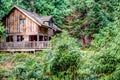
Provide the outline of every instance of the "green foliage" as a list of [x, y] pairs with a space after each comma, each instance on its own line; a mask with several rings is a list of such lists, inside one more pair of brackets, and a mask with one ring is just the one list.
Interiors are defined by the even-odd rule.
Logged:
[[16, 65], [12, 71], [11, 73], [12, 75], [11, 74], [12, 79], [14, 77], [16, 77], [16, 79], [21, 80], [21, 79], [25, 79], [29, 80], [33, 78], [33, 79], [37, 78], [38, 80], [41, 74], [41, 68], [42, 68], [40, 64], [38, 63], [36, 63], [38, 62], [33, 59], [30, 59], [30, 58], [24, 62], [21, 62], [17, 64]]
[[0, 35], [5, 36], [6, 36], [6, 30], [1, 22], [0, 23]]
[[[120, 14], [118, 13], [119, 11], [119, 5], [113, 7], [115, 8], [114, 14], [115, 14], [117, 15], [114, 15], [115, 20], [114, 23], [109, 23], [107, 27], [100, 30], [100, 33], [95, 35], [95, 39], [93, 43], [93, 47], [91, 47], [91, 49], [95, 48], [94, 49], [96, 53], [96, 55], [93, 55], [94, 57], [93, 61], [94, 59], [95, 61], [97, 63], [92, 65], [95, 66], [92, 70], [94, 71], [96, 75], [95, 77], [96, 77], [103, 80], [103, 79], [108, 80], [119, 80], [120, 78], [120, 77], [117, 76], [120, 74], [120, 69], [119, 71], [120, 67], [119, 68], [120, 64], [120, 60], [119, 62], [120, 58], [119, 54], [120, 52], [120, 45], [119, 47], [120, 41], [119, 43], [120, 39], [120, 34], [119, 29], [120, 31], [119, 27], [120, 23], [120, 19], [118, 18], [119, 16], [116, 13]], [[118, 4], [117, 2], [116, 4]]]
[[[66, 20], [67, 30], [68, 28], [69, 33], [75, 37], [79, 38], [81, 34], [82, 35], [88, 35], [92, 36], [94, 34], [99, 32], [99, 30], [107, 26], [109, 22], [113, 22], [114, 20], [112, 12], [114, 11], [113, 4], [112, 5], [111, 0], [102, 1], [102, 0], [97, 1], [95, 0], [71, 0], [70, 5], [71, 3], [71, 9], [73, 9], [73, 13], [72, 14], [68, 16], [68, 20]], [[72, 18], [72, 22], [71, 20]], [[69, 26], [71, 27], [68, 27]]]
[[64, 21], [61, 19], [64, 19], [64, 16], [68, 15], [69, 13], [70, 15], [71, 9], [69, 9], [69, 6], [71, 5], [67, 4], [67, 0], [56, 0], [58, 1], [52, 0], [53, 1], [49, 0], [30, 0], [32, 1], [26, 0], [2, 0], [0, 4], [0, 21], [7, 13], [8, 15], [8, 13], [14, 4], [15, 4], [23, 8], [31, 11], [34, 12], [38, 13], [40, 15], [44, 16], [48, 16], [52, 15], [55, 19], [55, 21], [57, 24], [57, 25], [62, 27], [62, 25]]
[[97, 75], [96, 74], [95, 78], [104, 79], [108, 78], [106, 79], [108, 80], [116, 80], [114, 79], [119, 80], [120, 78], [116, 75], [119, 75], [120, 72], [119, 71], [120, 62], [119, 61], [120, 58], [117, 57], [116, 54], [111, 53], [113, 54], [109, 53], [105, 53], [101, 54], [97, 54], [95, 57], [96, 62], [97, 60], [97, 64], [93, 65], [95, 66], [95, 65], [97, 66], [93, 68], [93, 70]]
[[[41, 57], [38, 57], [32, 54], [18, 53], [14, 54], [5, 53], [1, 54], [0, 55], [1, 56], [0, 59], [1, 59], [0, 64], [0, 76], [1, 80], [3, 78], [11, 80], [19, 80], [23, 79], [21, 80], [27, 79], [25, 80], [36, 79], [41, 79], [41, 75], [44, 73], [42, 73], [42, 69], [41, 62], [42, 62]], [[8, 68], [11, 67], [11, 69]], [[4, 67], [6, 68], [1, 68]]]
[[[78, 77], [76, 76], [77, 77], [73, 77], [77, 74], [77, 70], [80, 65], [80, 59], [82, 55], [82, 53], [80, 51], [79, 45], [75, 39], [69, 36], [68, 35], [67, 33], [63, 31], [62, 33], [57, 35], [53, 38], [51, 42], [53, 44], [51, 45], [55, 45], [53, 47], [48, 53], [45, 57], [44, 61], [45, 63], [45, 73], [49, 73], [48, 72], [54, 76], [59, 77], [59, 79], [64, 79], [68, 78], [68, 79], [72, 78], [74, 79]], [[48, 74], [49, 78], [51, 75], [49, 76]]]
[[[19, 6], [28, 10], [33, 11], [43, 16], [50, 15], [54, 16], [56, 20], [55, 21], [57, 24], [63, 28], [68, 30], [68, 34], [67, 32], [63, 30], [63, 32], [54, 36], [51, 41], [52, 49], [41, 52], [37, 52], [36, 54], [15, 53], [17, 54], [1, 54], [0, 52], [0, 79], [19, 80], [70, 80], [120, 80], [120, 76], [119, 78], [120, 72], [120, 54], [119, 56], [120, 50], [120, 27], [120, 4], [119, 0], [68, 0], [30, 0], [0, 0], [0, 19], [9, 12], [11, 7], [15, 4]], [[70, 36], [69, 33], [73, 36], [78, 38], [79, 36], [83, 34], [87, 35], [91, 35], [95, 38], [90, 49], [91, 51], [88, 50], [84, 51], [80, 49], [80, 44], [78, 40]], [[0, 23], [0, 35], [5, 35], [5, 30], [3, 27], [2, 23]], [[9, 67], [9, 63], [11, 63], [10, 65]], [[3, 67], [5, 66], [6, 68]]]

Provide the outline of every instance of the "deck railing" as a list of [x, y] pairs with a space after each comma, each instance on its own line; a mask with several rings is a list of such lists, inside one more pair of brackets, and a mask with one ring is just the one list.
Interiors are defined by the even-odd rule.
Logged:
[[8, 49], [40, 49], [45, 48], [43, 49], [47, 48], [51, 48], [50, 47], [49, 41], [30, 41], [26, 42], [4, 42], [0, 43], [0, 48], [3, 49], [7, 48]]

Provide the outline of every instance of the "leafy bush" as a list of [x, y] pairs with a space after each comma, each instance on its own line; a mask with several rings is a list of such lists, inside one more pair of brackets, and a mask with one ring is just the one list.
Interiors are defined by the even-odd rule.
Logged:
[[5, 78], [12, 80], [14, 79], [15, 80], [19, 80], [23, 79], [21, 80], [28, 79], [26, 80], [35, 79], [37, 78], [38, 80], [41, 76], [40, 75], [42, 74], [41, 70], [42, 67], [39, 60], [38, 62], [39, 59], [34, 55], [34, 56], [31, 54], [26, 54], [24, 53], [18, 54], [17, 53], [12, 55], [14, 55], [13, 61], [14, 59], [14, 66], [12, 70], [8, 71], [7, 70], [7, 74], [4, 74]]
[[64, 30], [63, 33], [59, 34], [54, 37], [53, 38], [51, 42], [53, 47], [52, 50], [46, 51], [49, 53], [44, 57], [45, 69], [44, 67], [45, 74], [49, 73], [50, 74], [52, 75], [48, 75], [47, 76], [51, 77], [49, 76], [53, 75], [51, 76], [55, 76], [60, 78], [58, 79], [66, 78], [66, 77], [70, 79], [71, 78], [75, 78], [73, 77], [77, 74], [77, 70], [80, 65], [80, 59], [82, 55], [82, 53], [80, 51], [80, 46], [79, 48], [80, 44], [75, 39], [69, 36], [68, 35]]
[[37, 78], [38, 80], [41, 74], [41, 65], [37, 63], [36, 62], [35, 60], [31, 59], [30, 59], [24, 63], [20, 63], [15, 66], [11, 73], [12, 73], [11, 77], [14, 78], [12, 77], [16, 77], [16, 79], [20, 80], [23, 79], [21, 80], [25, 79], [29, 80], [33, 78], [36, 79]]

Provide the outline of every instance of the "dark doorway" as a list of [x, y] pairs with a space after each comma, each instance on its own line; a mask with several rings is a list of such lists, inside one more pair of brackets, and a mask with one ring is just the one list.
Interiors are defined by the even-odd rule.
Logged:
[[37, 41], [37, 35], [30, 35], [29, 37], [29, 41]]
[[40, 35], [39, 37], [39, 41], [43, 41], [43, 36]]
[[9, 36], [6, 38], [6, 42], [13, 42], [13, 36]]

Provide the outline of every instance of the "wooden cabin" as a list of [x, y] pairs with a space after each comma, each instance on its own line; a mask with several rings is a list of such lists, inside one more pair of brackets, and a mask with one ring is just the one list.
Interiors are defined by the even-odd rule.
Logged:
[[7, 37], [1, 36], [2, 40], [0, 43], [0, 51], [33, 51], [46, 49], [50, 48], [50, 46], [49, 42], [51, 38], [55, 33], [60, 32], [61, 32], [61, 29], [57, 27], [54, 23], [53, 17], [51, 16], [40, 16], [37, 14], [33, 12], [28, 11], [15, 5], [11, 10], [8, 15], [5, 16], [2, 20], [3, 23], [6, 29]]

